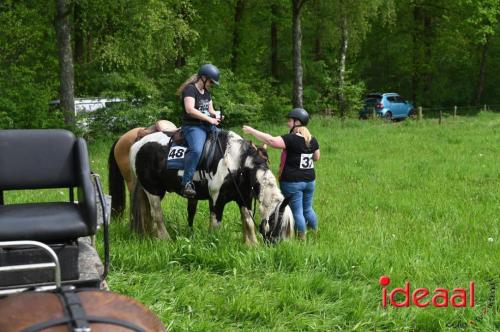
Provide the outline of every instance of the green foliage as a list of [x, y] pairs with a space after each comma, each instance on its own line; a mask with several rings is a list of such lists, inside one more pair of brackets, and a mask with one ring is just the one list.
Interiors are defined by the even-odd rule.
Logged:
[[[184, 80], [196, 72], [200, 64], [210, 62], [222, 69], [221, 86], [213, 89], [215, 108], [222, 107], [226, 117], [226, 127], [265, 120], [278, 122], [290, 107], [293, 75], [291, 63], [291, 1], [278, 0], [266, 2], [245, 0], [238, 25], [235, 21], [237, 1], [139, 0], [122, 1], [76, 0], [70, 17], [75, 67], [75, 97], [119, 97], [168, 108], [173, 121], [178, 123], [181, 111], [176, 90]], [[498, 0], [414, 1], [373, 0], [352, 3], [312, 0], [305, 2], [302, 13], [304, 88], [304, 107], [312, 113], [338, 114], [339, 76], [339, 59], [342, 19], [347, 18], [348, 44], [345, 81], [343, 89], [349, 116], [356, 116], [365, 92], [394, 91], [417, 105], [430, 106], [468, 105], [477, 93], [482, 50], [486, 49], [485, 81], [481, 103], [498, 104], [497, 91], [500, 74], [498, 23], [500, 5]], [[55, 11], [53, 1], [9, 1], [0, 3], [0, 111], [3, 115], [1, 126], [21, 128], [63, 126], [59, 113], [48, 112], [48, 103], [58, 98], [59, 91], [57, 54], [53, 22]], [[271, 77], [271, 26], [273, 22], [277, 38], [277, 77]]]
[[223, 78], [222, 84], [213, 90], [214, 102], [222, 107], [224, 117], [224, 126], [236, 126], [245, 123], [252, 123], [261, 119], [264, 100], [263, 96], [258, 93], [259, 88], [252, 84], [239, 79], [229, 70], [223, 70], [221, 74]]
[[[326, 63], [322, 61], [310, 63], [307, 69], [308, 74], [306, 87], [304, 90], [304, 100], [309, 106], [308, 110], [312, 113], [340, 115], [337, 101], [340, 90], [338, 79], [338, 73], [332, 72], [329, 68]], [[343, 92], [347, 107], [346, 112], [348, 116], [356, 117], [359, 111], [363, 106], [363, 96], [366, 90], [365, 84], [361, 81], [356, 82], [349, 79], [352, 76], [350, 72], [346, 72]]]
[[[6, 112], [0, 112], [0, 129], [9, 129], [13, 128], [14, 125], [14, 121], [10, 118]], [[1, 99], [0, 101], [1, 103]]]
[[[37, 78], [37, 74], [25, 67], [11, 67], [4, 70], [0, 69], [0, 73], [6, 74], [0, 80], [0, 91], [4, 91], [0, 97], [0, 112], [4, 114], [4, 120], [3, 124], [9, 127], [22, 128], [50, 128], [63, 126], [62, 113], [49, 111], [49, 103], [52, 93], [50, 86], [46, 87], [41, 87], [38, 83], [34, 82]], [[15, 87], [13, 89], [13, 82]]]
[[87, 83], [85, 87], [81, 87], [81, 91], [85, 91], [84, 95], [97, 96], [107, 96], [118, 97], [128, 99], [153, 100], [157, 100], [160, 94], [155, 80], [140, 72], [136, 73], [132, 72], [126, 72], [122, 73], [118, 72], [104, 73], [98, 73], [91, 71], [81, 78]]
[[173, 112], [169, 108], [151, 104], [143, 105], [135, 105], [131, 103], [118, 103], [113, 106], [99, 109], [91, 113], [85, 113], [77, 120], [88, 125], [82, 128], [84, 134], [88, 137], [96, 139], [106, 137], [115, 137], [124, 133], [133, 128], [140, 127], [147, 127], [153, 124], [160, 119], [172, 119]]
[[470, 0], [461, 0], [468, 14], [466, 24], [472, 27], [472, 31], [475, 43], [482, 45], [486, 44], [488, 39], [495, 35], [495, 30], [498, 24], [500, 16], [500, 0], [479, 0], [474, 1]]
[[178, 46], [183, 40], [195, 40], [197, 35], [187, 24], [194, 13], [193, 9], [188, 1], [178, 1], [140, 0], [110, 2], [98, 0], [79, 0], [79, 19], [77, 23], [87, 38], [98, 36], [99, 44], [92, 49], [87, 49], [87, 53], [91, 51], [93, 59], [92, 63], [95, 67], [107, 72], [119, 72], [140, 70], [151, 74], [158, 70], [165, 69], [182, 50]]
[[54, 54], [55, 40], [52, 22], [50, 18], [41, 14], [43, 8], [51, 13], [52, 7], [38, 2], [31, 3], [8, 1], [0, 5], [0, 27], [2, 32], [0, 36], [0, 109], [1, 118], [0, 128], [46, 128], [63, 126], [62, 117], [49, 111], [49, 103], [57, 94], [58, 83], [57, 78], [57, 59]]

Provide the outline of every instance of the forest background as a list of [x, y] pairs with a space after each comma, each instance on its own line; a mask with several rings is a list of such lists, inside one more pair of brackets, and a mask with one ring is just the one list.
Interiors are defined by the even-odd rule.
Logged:
[[19, 1], [5, 0], [0, 5], [0, 128], [47, 128], [73, 125], [72, 111], [58, 112], [51, 109], [49, 103], [60, 98], [64, 90], [60, 83], [66, 81], [58, 63], [65, 46], [55, 27], [66, 24], [71, 60], [74, 77], [74, 97], [121, 97], [132, 102], [101, 113], [97, 133], [120, 133], [136, 125], [146, 125], [158, 118], [167, 118], [178, 123], [179, 103], [176, 93], [178, 86], [204, 63], [210, 62], [222, 69], [221, 86], [213, 90], [215, 108], [222, 107], [228, 126], [257, 121], [279, 121], [292, 106], [304, 106], [310, 113], [338, 116], [356, 116], [362, 105], [363, 95], [370, 92], [397, 92], [417, 106], [432, 108], [460, 106], [497, 105], [500, 92], [500, 43], [499, 32], [500, 0], [400, 0], [333, 1], [319, 0], [210, 0], [123, 0], [115, 1], [93, 0]]

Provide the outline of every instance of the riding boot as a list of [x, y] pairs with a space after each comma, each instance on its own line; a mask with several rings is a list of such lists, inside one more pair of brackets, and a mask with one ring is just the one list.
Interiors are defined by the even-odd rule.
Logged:
[[182, 187], [181, 194], [182, 196], [188, 198], [195, 198], [196, 194], [195, 187], [194, 189], [194, 184], [191, 182], [187, 182], [183, 188]]
[[297, 238], [298, 236], [299, 240], [304, 241], [306, 240], [306, 234], [307, 233], [298, 231], [297, 234]]

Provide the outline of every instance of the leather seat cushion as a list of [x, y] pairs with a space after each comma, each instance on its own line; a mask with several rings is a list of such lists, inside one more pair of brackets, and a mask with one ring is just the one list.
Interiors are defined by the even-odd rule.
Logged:
[[74, 239], [78, 237], [90, 235], [83, 216], [75, 203], [69, 203], [60, 202], [56, 203], [15, 204], [0, 206], [0, 241], [23, 240], [53, 241]]

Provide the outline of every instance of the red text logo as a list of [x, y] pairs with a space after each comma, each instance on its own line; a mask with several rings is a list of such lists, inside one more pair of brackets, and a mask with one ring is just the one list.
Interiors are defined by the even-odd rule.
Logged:
[[[387, 276], [381, 276], [378, 283], [382, 286], [382, 306], [386, 308], [388, 303], [394, 307], [408, 307], [412, 304], [421, 308], [431, 305], [438, 308], [452, 306], [457, 308], [464, 307], [474, 307], [474, 282], [470, 281], [468, 289], [464, 288], [455, 288], [450, 291], [450, 290], [443, 288], [435, 288], [433, 292], [426, 288], [418, 288], [412, 289], [409, 281], [405, 282], [404, 287], [400, 288], [395, 288], [389, 291], [388, 292], [387, 287], [390, 283], [390, 278]], [[399, 301], [395, 300], [398, 295]]]

